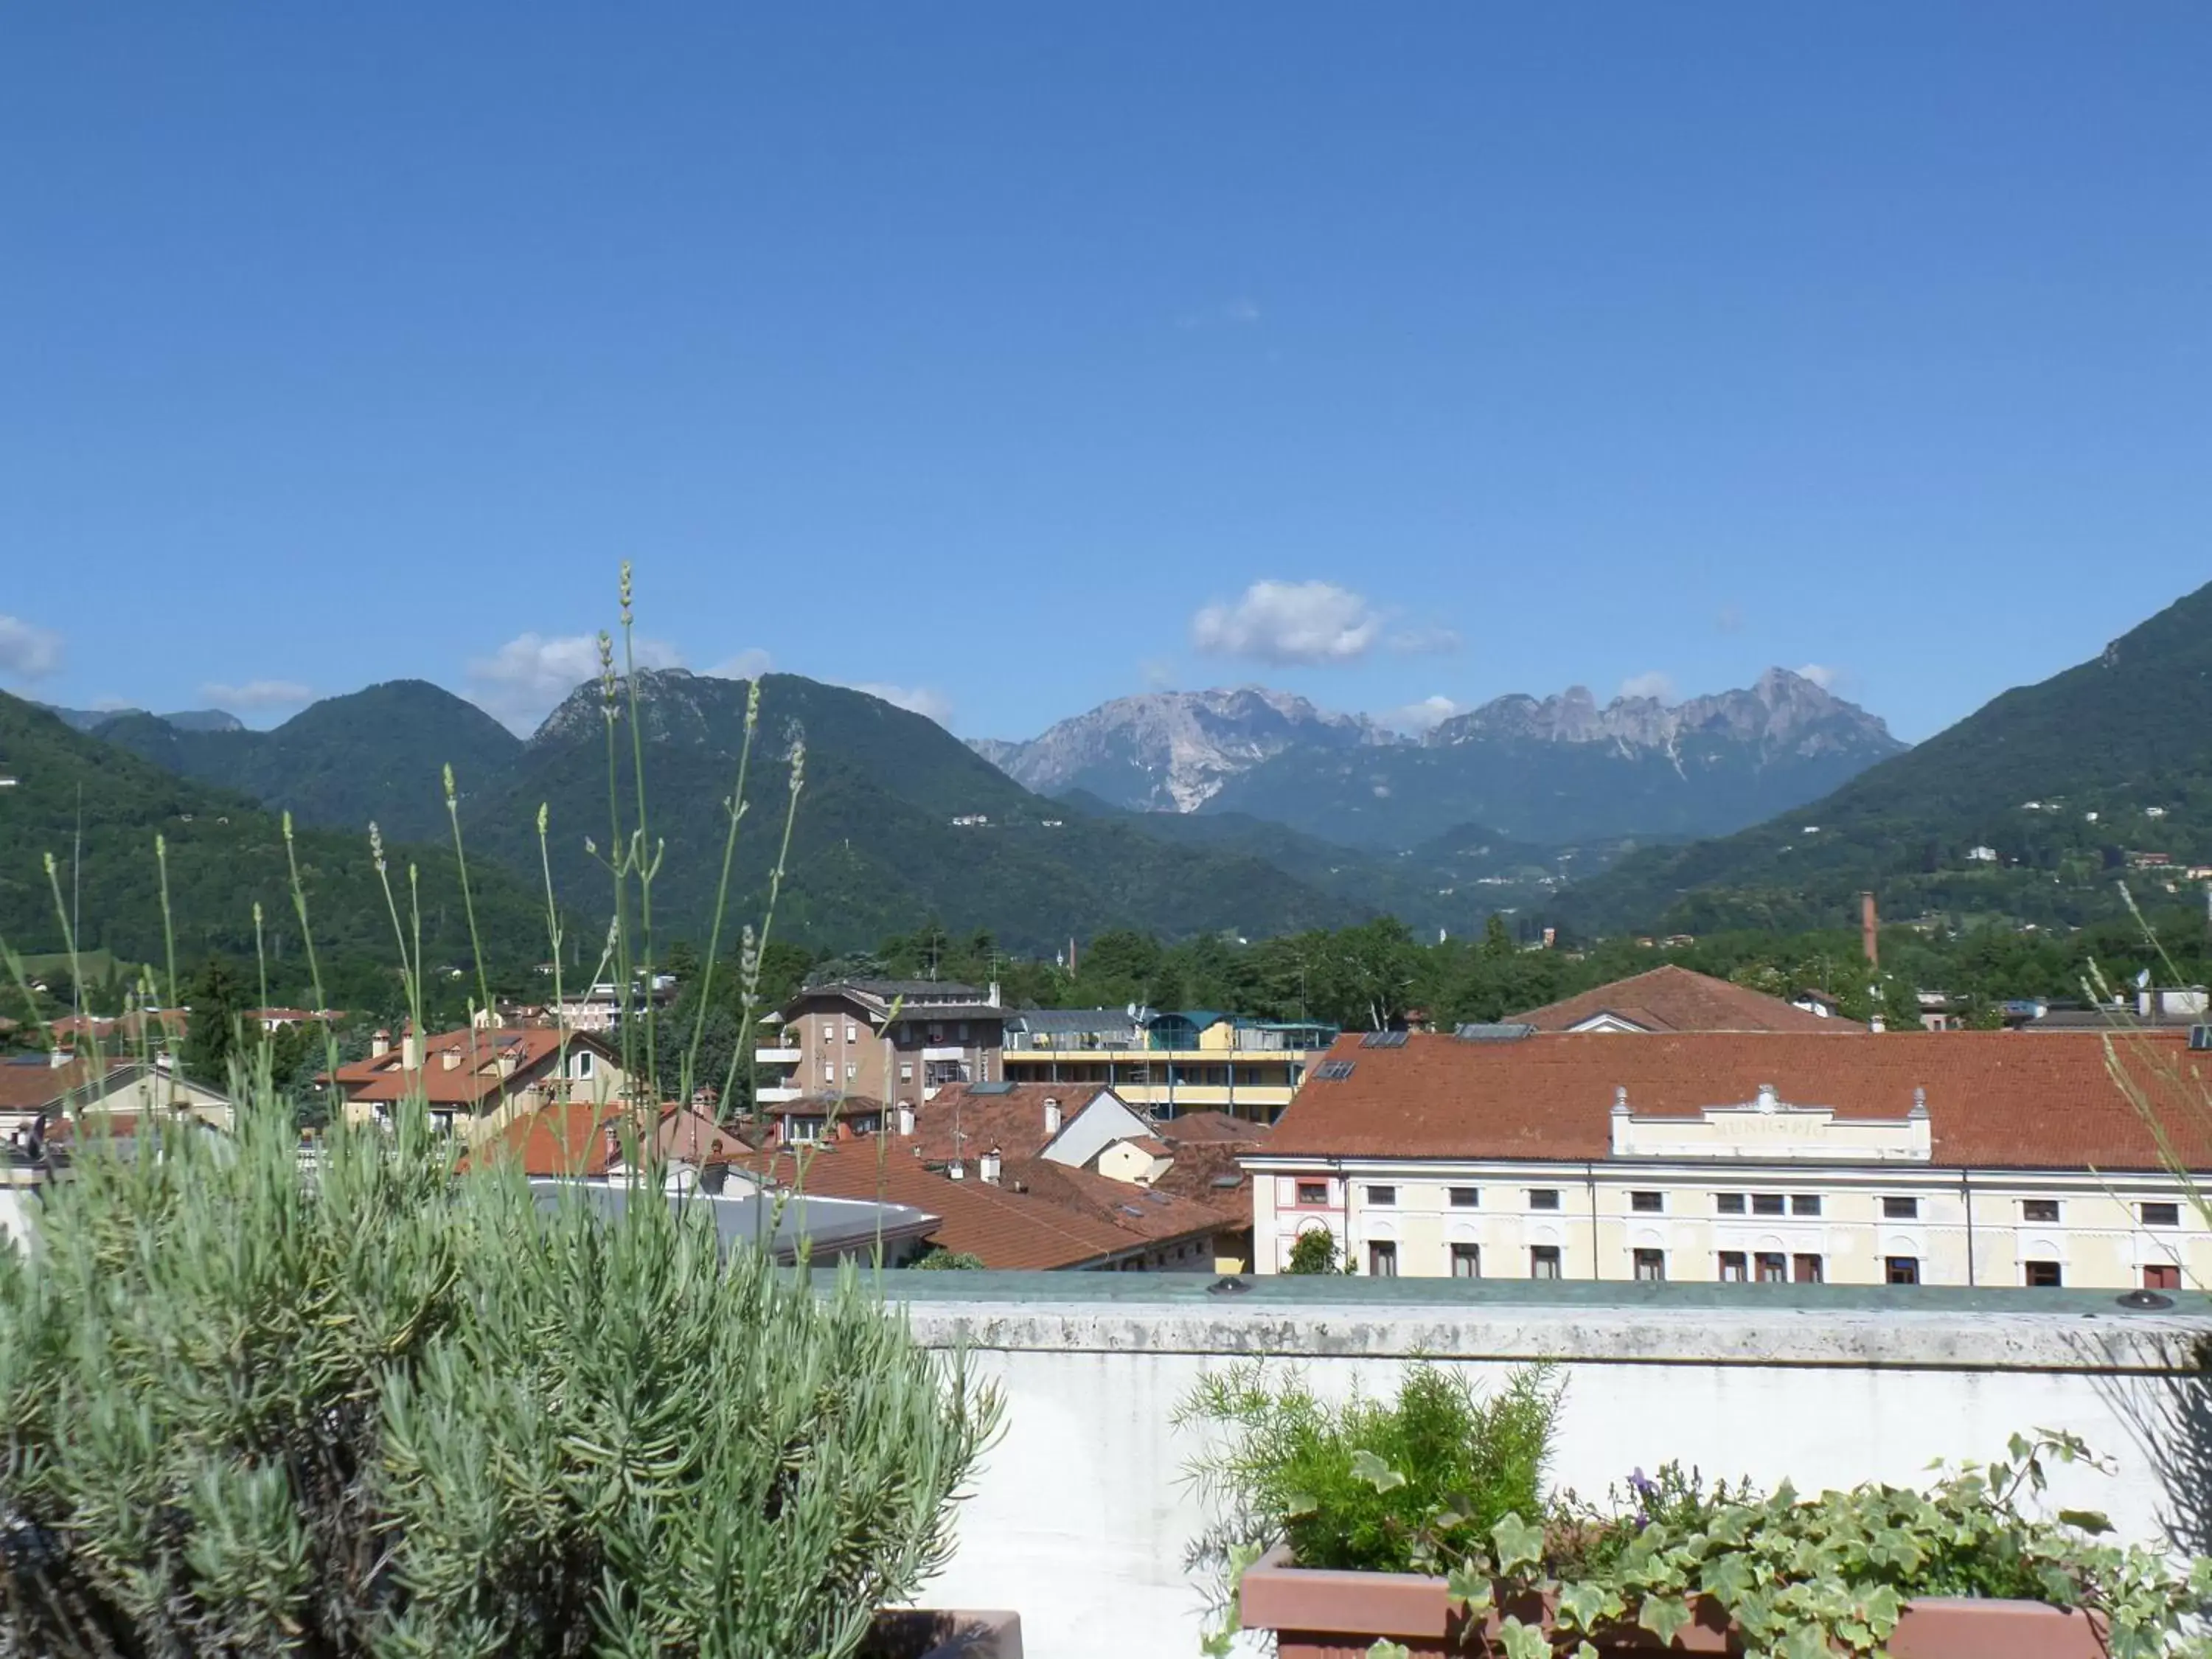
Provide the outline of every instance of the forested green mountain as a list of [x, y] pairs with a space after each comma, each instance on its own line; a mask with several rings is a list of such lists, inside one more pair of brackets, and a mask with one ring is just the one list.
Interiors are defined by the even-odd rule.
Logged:
[[1565, 896], [1559, 912], [1585, 931], [1673, 926], [1698, 933], [1733, 926], [1802, 927], [1839, 920], [1860, 889], [1876, 890], [1891, 917], [1936, 910], [1954, 918], [2073, 923], [2112, 912], [2121, 877], [2154, 898], [2190, 864], [2212, 864], [2212, 586], [2172, 604], [2089, 660], [2039, 684], [2012, 690], [1938, 736], [1863, 773], [1826, 798], [1735, 836], [1632, 857]]
[[[782, 826], [791, 745], [804, 735], [805, 781], [777, 931], [827, 949], [858, 947], [934, 917], [958, 931], [988, 930], [1011, 949], [1042, 950], [1121, 925], [1178, 936], [1222, 930], [1253, 933], [1352, 921], [1371, 908], [1326, 895], [1250, 854], [1164, 845], [1121, 823], [1100, 821], [1029, 793], [931, 721], [865, 694], [788, 675], [763, 679], [761, 724], [732, 891], [735, 920], [757, 915]], [[666, 848], [653, 896], [657, 915], [675, 932], [702, 938], [715, 896], [748, 692], [746, 684], [672, 671], [640, 672], [651, 837]], [[576, 691], [510, 763], [465, 787], [464, 817], [471, 845], [517, 869], [538, 868], [537, 809], [546, 804], [555, 878], [565, 899], [590, 905], [611, 884], [584, 842], [611, 847], [605, 726], [595, 684]], [[616, 727], [617, 793], [626, 834], [635, 816], [627, 719]]]
[[[251, 960], [254, 955], [253, 902], [263, 905], [266, 946], [279, 977], [289, 981], [302, 956], [278, 817], [241, 793], [178, 776], [109, 742], [75, 732], [49, 711], [0, 693], [0, 777], [14, 781], [0, 789], [0, 937], [25, 954], [60, 951], [64, 937], [43, 860], [54, 856], [64, 898], [82, 886], [80, 945], [139, 961], [162, 962], [166, 951], [155, 836], [165, 836], [177, 950], [185, 962], [214, 951]], [[397, 962], [397, 948], [364, 832], [300, 829], [295, 845], [318, 951]], [[426, 962], [433, 965], [470, 961], [458, 876], [451, 852], [434, 844], [420, 849], [396, 844], [387, 850], [404, 902], [404, 869], [410, 860], [421, 867]], [[495, 869], [471, 870], [487, 951], [507, 960], [535, 961], [544, 953], [542, 908], [527, 887]], [[82, 843], [74, 884], [70, 863], [82, 803]]]
[[462, 778], [480, 778], [518, 756], [523, 742], [474, 705], [428, 682], [400, 679], [319, 702], [270, 731], [180, 729], [174, 720], [136, 712], [106, 721], [94, 732], [174, 773], [245, 793], [273, 810], [290, 810], [297, 823], [360, 831], [374, 818], [389, 838], [438, 839], [450, 835], [441, 784], [441, 766], [449, 762]]

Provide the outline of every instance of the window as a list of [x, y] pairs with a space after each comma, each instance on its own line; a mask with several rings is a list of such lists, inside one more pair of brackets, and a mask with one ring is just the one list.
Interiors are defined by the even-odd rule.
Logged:
[[822, 1080], [826, 1085], [834, 1084], [836, 1078], [836, 1062], [826, 1060], [822, 1063]]
[[1759, 1215], [1780, 1215], [1785, 1212], [1785, 1204], [1783, 1195], [1772, 1194], [1752, 1194], [1752, 1212]]
[[913, 1069], [912, 1061], [902, 1061], [899, 1067], [899, 1080], [903, 1083], [911, 1083], [913, 1076]]
[[1462, 1279], [1477, 1279], [1480, 1277], [1480, 1249], [1477, 1244], [1455, 1243], [1450, 1247], [1450, 1269], [1452, 1277]]
[[1916, 1197], [1904, 1196], [1885, 1196], [1882, 1200], [1882, 1212], [1885, 1219], [1895, 1220], [1917, 1218], [1918, 1215], [1918, 1201]]
[[785, 1140], [788, 1143], [799, 1144], [812, 1143], [819, 1139], [820, 1121], [811, 1118], [787, 1118], [785, 1121]]
[[2142, 1224], [2152, 1227], [2174, 1227], [2179, 1225], [2179, 1211], [2178, 1203], [2166, 1202], [2146, 1202], [2140, 1206]]
[[1546, 1211], [1558, 1211], [1560, 1207], [1560, 1194], [1559, 1189], [1531, 1189], [1528, 1193], [1528, 1206], [1531, 1210]]
[[1302, 1206], [1326, 1206], [1328, 1200], [1328, 1188], [1327, 1182], [1309, 1182], [1302, 1181], [1297, 1183], [1297, 1202]]
[[1632, 1212], [1643, 1213], [1661, 1212], [1664, 1210], [1663, 1194], [1655, 1191], [1637, 1191], [1630, 1193]]
[[2031, 1261], [2024, 1263], [2024, 1283], [2030, 1287], [2057, 1288], [2063, 1285], [2063, 1274], [2059, 1262], [2046, 1261]]
[[848, 1060], [845, 1065], [844, 1073], [846, 1080], [849, 1082], [857, 1079], [857, 1064]]
[[1746, 1208], [1745, 1194], [1738, 1193], [1723, 1193], [1716, 1195], [1716, 1209], [1717, 1213], [1740, 1215], [1745, 1213]]
[[1757, 1281], [1763, 1283], [1785, 1283], [1788, 1278], [1786, 1257], [1778, 1253], [1760, 1252], [1754, 1257]]
[[2059, 1201], [2055, 1200], [2025, 1200], [2021, 1206], [2023, 1221], [2032, 1223], [2057, 1223], [2061, 1219]]
[[1395, 1277], [1398, 1268], [1396, 1244], [1395, 1241], [1372, 1241], [1368, 1245], [1368, 1272], [1371, 1277]]
[[956, 1033], [956, 1040], [964, 1044], [969, 1039], [969, 1022], [963, 1021], [957, 1024]]
[[1791, 1209], [1793, 1213], [1799, 1216], [1819, 1217], [1822, 1212], [1822, 1200], [1819, 1194], [1796, 1194], [1791, 1197]]
[[2181, 1288], [2179, 1269], [2176, 1264], [2155, 1264], [2145, 1266], [2142, 1270], [2142, 1289], [2159, 1291], [2175, 1291]]
[[1559, 1249], [1555, 1246], [1534, 1246], [1530, 1249], [1530, 1278], [1536, 1279], [1559, 1279], [1562, 1276]]
[[1748, 1278], [1747, 1257], [1744, 1252], [1721, 1252], [1718, 1258], [1718, 1276], [1721, 1281], [1732, 1283], [1746, 1281]]
[[1475, 1207], [1479, 1206], [1480, 1195], [1479, 1189], [1472, 1187], [1453, 1187], [1449, 1189], [1449, 1201], [1452, 1207]]
[[594, 1054], [586, 1049], [574, 1054], [574, 1076], [580, 1079], [590, 1079], [593, 1075]]
[[1823, 1260], [1819, 1255], [1800, 1253], [1793, 1257], [1793, 1280], [1797, 1283], [1821, 1283], [1823, 1279]]
[[1658, 1249], [1638, 1249], [1633, 1251], [1633, 1277], [1642, 1281], [1660, 1281], [1666, 1278], [1663, 1252]]
[[845, 1027], [845, 1041], [848, 1045], [858, 1042], [858, 1030], [854, 1024], [848, 1023]]
[[1917, 1285], [1920, 1283], [1919, 1262], [1917, 1258], [1907, 1256], [1891, 1256], [1885, 1259], [1886, 1282], [1891, 1285]]
[[1395, 1186], [1385, 1186], [1370, 1185], [1365, 1189], [1366, 1200], [1370, 1206], [1395, 1206], [1397, 1189]]

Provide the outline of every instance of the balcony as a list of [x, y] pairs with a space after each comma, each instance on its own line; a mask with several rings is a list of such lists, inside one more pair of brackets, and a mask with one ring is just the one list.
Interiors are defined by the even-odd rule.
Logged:
[[777, 1104], [802, 1098], [805, 1093], [802, 1089], [788, 1086], [760, 1087], [756, 1092], [756, 1098], [761, 1104]]
[[799, 1048], [763, 1045], [757, 1048], [754, 1057], [757, 1063], [763, 1065], [798, 1065], [805, 1059], [805, 1051]]
[[[2112, 1479], [2070, 1465], [2055, 1470], [2051, 1504], [2105, 1510], [2124, 1539], [2148, 1540], [2169, 1517], [2188, 1547], [2203, 1551], [2212, 1533], [2212, 1501], [2196, 1476], [2212, 1395], [2190, 1352], [2212, 1334], [2212, 1297], [2183, 1293], [2171, 1311], [2130, 1311], [2106, 1292], [1273, 1278], [1218, 1295], [1209, 1275], [887, 1274], [884, 1285], [931, 1346], [967, 1346], [972, 1365], [1006, 1391], [1008, 1428], [957, 1518], [957, 1554], [925, 1596], [934, 1606], [1017, 1606], [1030, 1652], [1065, 1659], [1196, 1653], [1199, 1600], [1180, 1563], [1202, 1516], [1179, 1476], [1193, 1446], [1170, 1417], [1200, 1372], [1231, 1358], [1266, 1353], [1303, 1366], [1326, 1391], [1388, 1395], [1401, 1362], [1418, 1354], [1462, 1363], [1492, 1378], [1513, 1362], [1548, 1356], [1560, 1361], [1567, 1388], [1553, 1481], [1591, 1494], [1666, 1459], [1813, 1490], [1875, 1478], [1917, 1485], [1932, 1459], [2001, 1458], [2009, 1433], [2043, 1425], [2072, 1429], [2118, 1465]], [[2194, 1443], [2174, 1425], [2196, 1421]]]

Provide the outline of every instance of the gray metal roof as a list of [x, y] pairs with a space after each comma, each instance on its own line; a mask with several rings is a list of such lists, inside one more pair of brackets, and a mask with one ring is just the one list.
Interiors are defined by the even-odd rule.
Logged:
[[[914, 1206], [799, 1194], [787, 1195], [781, 1202], [748, 1186], [743, 1194], [712, 1194], [702, 1192], [655, 1194], [672, 1206], [707, 1206], [724, 1249], [745, 1243], [771, 1249], [780, 1261], [794, 1261], [802, 1239], [810, 1242], [811, 1256], [819, 1261], [843, 1255], [872, 1255], [876, 1247], [923, 1236], [938, 1225], [941, 1218]], [[623, 1184], [588, 1182], [575, 1183], [588, 1202], [611, 1216], [621, 1215], [634, 1188]], [[544, 1207], [557, 1203], [564, 1183], [555, 1180], [532, 1180], [531, 1184]]]

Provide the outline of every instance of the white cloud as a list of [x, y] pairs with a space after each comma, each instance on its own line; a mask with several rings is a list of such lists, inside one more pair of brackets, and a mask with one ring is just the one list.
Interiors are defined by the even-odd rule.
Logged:
[[1826, 690], [1832, 690], [1844, 679], [1844, 671], [1832, 666], [1814, 663], [1809, 663], [1800, 666], [1794, 671], [1799, 676]]
[[941, 726], [949, 726], [953, 705], [948, 696], [934, 689], [924, 687], [904, 687], [886, 683], [872, 682], [869, 683], [848, 683], [848, 688], [878, 698], [921, 715]]
[[703, 672], [709, 677], [750, 681], [771, 671], [774, 663], [770, 653], [763, 647], [750, 647]]
[[262, 709], [295, 707], [309, 702], [314, 696], [311, 688], [301, 683], [274, 679], [258, 679], [237, 684], [207, 683], [200, 687], [201, 695], [216, 706], [231, 708]]
[[1466, 707], [1446, 696], [1435, 695], [1376, 716], [1380, 724], [1398, 731], [1414, 733], [1425, 732], [1446, 720], [1467, 711]]
[[1662, 671], [1652, 670], [1630, 677], [1621, 681], [1618, 696], [1628, 698], [1654, 698], [1666, 704], [1676, 701], [1676, 685], [1673, 678]]
[[62, 636], [7, 614], [0, 614], [0, 678], [21, 682], [36, 681], [58, 670], [64, 659]]
[[[491, 656], [471, 659], [466, 671], [475, 702], [514, 729], [527, 733], [574, 687], [600, 672], [597, 636], [584, 635], [546, 637], [533, 631], [523, 633], [500, 647]], [[635, 642], [635, 660], [641, 668], [681, 667], [681, 654], [665, 642], [640, 638]]]
[[1263, 580], [1251, 584], [1234, 604], [1213, 604], [1202, 608], [1192, 620], [1193, 643], [1202, 652], [1275, 665], [1345, 663], [1366, 656], [1382, 635], [1383, 619], [1362, 596], [1331, 583]]

